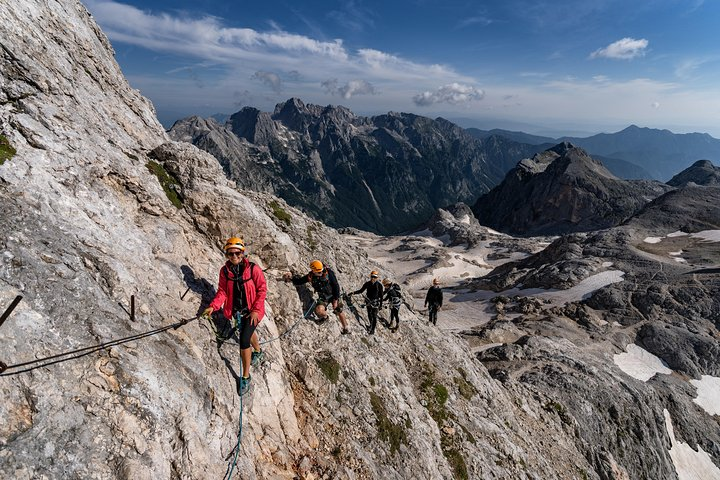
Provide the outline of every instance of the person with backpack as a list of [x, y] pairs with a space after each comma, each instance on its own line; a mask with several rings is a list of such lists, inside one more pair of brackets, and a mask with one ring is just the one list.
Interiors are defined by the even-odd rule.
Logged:
[[432, 282], [432, 286], [428, 290], [426, 296], [424, 305], [429, 308], [429, 321], [436, 325], [437, 319], [437, 312], [442, 307], [443, 301], [443, 294], [439, 284], [439, 280], [435, 277]]
[[[400, 286], [386, 277], [382, 282], [384, 289], [384, 295], [383, 300], [387, 300], [389, 302], [390, 310], [390, 319], [389, 323], [391, 332], [395, 332], [399, 327], [399, 310], [402, 304], [402, 295]], [[393, 328], [393, 319], [395, 321], [395, 325]]]
[[239, 392], [242, 396], [249, 391], [251, 379], [250, 372], [250, 365], [257, 365], [262, 362], [263, 356], [255, 329], [265, 315], [265, 300], [267, 292], [267, 285], [262, 269], [254, 263], [249, 261], [245, 255], [245, 246], [243, 240], [238, 237], [230, 237], [226, 242], [223, 248], [227, 260], [220, 270], [218, 287], [216, 295], [210, 304], [203, 312], [203, 316], [209, 318], [213, 312], [221, 309], [226, 319], [234, 324], [233, 330], [239, 332], [242, 364], [242, 375], [239, 382]]
[[351, 293], [350, 295], [360, 294], [367, 291], [366, 297], [367, 301], [366, 306], [368, 314], [369, 325], [368, 330], [368, 334], [374, 334], [377, 323], [379, 310], [382, 308], [383, 288], [382, 284], [378, 281], [379, 273], [374, 270], [370, 274], [370, 280], [364, 283], [360, 289]]
[[287, 272], [282, 276], [285, 282], [291, 282], [295, 285], [301, 285], [309, 282], [319, 297], [316, 302], [315, 313], [319, 319], [323, 321], [328, 318], [327, 307], [332, 306], [334, 312], [338, 318], [342, 326], [341, 334], [346, 334], [350, 333], [343, 309], [343, 305], [340, 299], [340, 287], [335, 274], [333, 270], [326, 266], [320, 260], [315, 260], [310, 263], [311, 270], [308, 274], [295, 276], [291, 272]]

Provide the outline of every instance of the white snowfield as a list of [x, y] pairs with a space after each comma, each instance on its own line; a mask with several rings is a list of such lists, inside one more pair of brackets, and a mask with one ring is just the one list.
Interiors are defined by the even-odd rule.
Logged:
[[646, 243], [654, 244], [659, 243], [662, 241], [662, 237], [646, 237], [643, 241]]
[[669, 453], [675, 467], [679, 480], [720, 480], [720, 470], [713, 462], [710, 456], [698, 444], [698, 451], [693, 450], [687, 443], [678, 442], [675, 437], [670, 414], [666, 408], [663, 412], [665, 419], [666, 429], [671, 441], [671, 447]]
[[693, 401], [705, 410], [709, 415], [720, 415], [720, 378], [707, 375], [703, 375], [700, 380], [690, 380], [691, 384], [697, 388], [697, 396]]
[[720, 230], [707, 230], [691, 234], [691, 237], [695, 238], [699, 238], [706, 241], [711, 242], [720, 242]]
[[673, 372], [661, 359], [633, 343], [626, 346], [626, 352], [614, 355], [613, 358], [615, 364], [624, 372], [630, 376], [647, 383], [656, 373], [665, 374], [669, 374]]

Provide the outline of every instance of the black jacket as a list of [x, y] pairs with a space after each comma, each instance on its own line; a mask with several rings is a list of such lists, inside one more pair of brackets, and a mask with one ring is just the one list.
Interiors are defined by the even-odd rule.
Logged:
[[400, 286], [396, 283], [392, 283], [385, 289], [385, 293], [384, 300], [389, 300], [392, 308], [399, 308], [402, 304], [402, 295]]
[[425, 301], [425, 305], [436, 305], [441, 307], [443, 303], [443, 294], [441, 288], [438, 286], [433, 286], [428, 289]]
[[360, 294], [367, 290], [367, 298], [370, 300], [374, 300], [378, 299], [382, 300], [383, 294], [383, 287], [380, 281], [370, 282], [372, 281], [368, 281], [363, 284], [363, 286], [358, 290], [352, 293], [355, 294]]
[[333, 301], [340, 298], [340, 286], [334, 273], [331, 269], [327, 267], [323, 269], [323, 274], [319, 276], [314, 275], [312, 271], [305, 275], [301, 276], [294, 276], [292, 279], [292, 284], [299, 285], [310, 282], [314, 289], [324, 301]]

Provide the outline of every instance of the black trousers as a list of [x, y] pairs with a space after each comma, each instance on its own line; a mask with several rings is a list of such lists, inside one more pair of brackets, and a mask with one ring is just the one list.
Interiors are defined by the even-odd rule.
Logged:
[[396, 329], [399, 325], [399, 309], [397, 308], [392, 308], [391, 306], [390, 311], [390, 325], [392, 328], [393, 322], [394, 319], [395, 321], [395, 327]]
[[371, 334], [374, 334], [376, 327], [378, 319], [378, 313], [379, 309], [371, 307], [367, 307], [368, 318], [370, 323], [368, 332]]
[[434, 324], [432, 325], [436, 325], [437, 319], [437, 314], [439, 307], [439, 305], [435, 304], [430, 304], [429, 309], [429, 320]]

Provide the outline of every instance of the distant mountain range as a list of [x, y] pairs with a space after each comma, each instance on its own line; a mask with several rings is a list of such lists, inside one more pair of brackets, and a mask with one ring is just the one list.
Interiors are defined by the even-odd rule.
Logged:
[[581, 138], [555, 139], [516, 131], [464, 129], [442, 118], [432, 119], [408, 113], [391, 113], [370, 117], [356, 115], [345, 107], [311, 105], [294, 98], [277, 105], [272, 113], [246, 107], [228, 117], [216, 114], [218, 120], [190, 117], [176, 122], [168, 133], [172, 138], [192, 143], [217, 157], [229, 178], [242, 188], [275, 194], [327, 224], [337, 227], [349, 226], [384, 234], [403, 233], [424, 224], [438, 209], [461, 202], [472, 206], [482, 224], [510, 233], [524, 235], [584, 231], [617, 225], [657, 196], [672, 188], [656, 179], [668, 179], [694, 162], [699, 165], [692, 177], [676, 179], [677, 185], [718, 176], [710, 162], [697, 162], [700, 158], [720, 158], [720, 142], [706, 134], [680, 134], [632, 126], [620, 132]]
[[214, 155], [220, 162], [230, 178], [243, 188], [274, 193], [331, 226], [350, 226], [385, 234], [402, 232], [423, 224], [438, 208], [458, 202], [473, 203], [479, 195], [493, 188], [519, 160], [532, 156], [540, 147], [519, 143], [496, 135], [479, 140], [460, 127], [444, 119], [434, 119], [406, 113], [391, 113], [372, 117], [357, 116], [344, 107], [311, 105], [294, 98], [277, 105], [273, 112], [264, 112], [248, 106], [235, 113], [222, 125], [214, 120], [191, 117], [179, 121], [168, 131], [172, 138], [192, 143]]
[[[625, 178], [651, 178], [663, 181], [667, 181], [674, 175], [698, 160], [709, 160], [720, 163], [720, 141], [705, 133], [676, 134], [666, 130], [643, 128], [632, 125], [623, 130], [612, 134], [599, 134], [588, 137], [565, 137], [555, 138], [532, 135], [521, 132], [496, 129], [491, 130], [467, 129], [470, 134], [480, 139], [493, 135], [498, 135], [518, 142], [536, 145], [553, 145], [566, 140], [586, 150], [594, 158], [602, 160], [609, 169], [612, 162], [623, 161], [636, 165], [639, 169], [632, 177], [624, 174], [617, 175]], [[636, 176], [647, 170], [650, 176]], [[620, 169], [633, 167], [618, 165]], [[612, 167], [613, 173], [619, 174]]]

